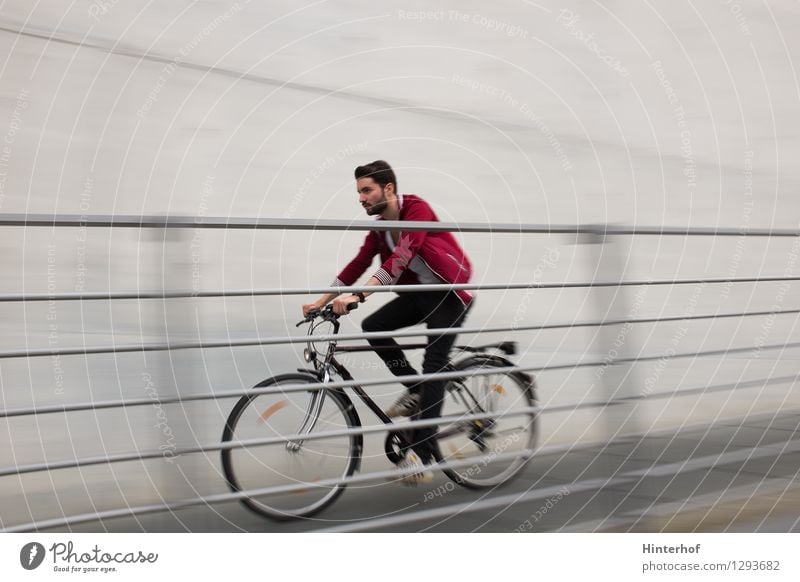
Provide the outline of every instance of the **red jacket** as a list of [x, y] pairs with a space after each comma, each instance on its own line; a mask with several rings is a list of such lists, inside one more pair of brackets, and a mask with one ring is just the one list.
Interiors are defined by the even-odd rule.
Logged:
[[[470, 261], [455, 239], [451, 232], [429, 232], [421, 231], [401, 232], [399, 240], [393, 251], [386, 238], [386, 231], [369, 231], [357, 255], [341, 272], [331, 286], [352, 286], [371, 265], [376, 254], [380, 254], [382, 265], [373, 275], [384, 285], [399, 284], [419, 284], [419, 276], [409, 268], [415, 257], [419, 257], [426, 268], [440, 283], [455, 284], [464, 284], [469, 282], [472, 272]], [[430, 206], [418, 196], [405, 194], [398, 197], [400, 208], [399, 221], [413, 221], [438, 222], [438, 218]], [[464, 304], [468, 305], [473, 300], [473, 294], [464, 290], [454, 291]]]

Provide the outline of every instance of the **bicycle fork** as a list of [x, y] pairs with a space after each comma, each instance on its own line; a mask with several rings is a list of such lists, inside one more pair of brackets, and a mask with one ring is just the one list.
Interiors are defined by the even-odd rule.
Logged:
[[[299, 435], [308, 435], [315, 427], [320, 416], [326, 395], [326, 391], [324, 390], [314, 390], [311, 395], [307, 410], [302, 424], [296, 432]], [[300, 439], [288, 440], [285, 446], [287, 451], [294, 453], [299, 452], [306, 440], [301, 438]], [[326, 372], [322, 381], [326, 383], [330, 381], [330, 375]]]

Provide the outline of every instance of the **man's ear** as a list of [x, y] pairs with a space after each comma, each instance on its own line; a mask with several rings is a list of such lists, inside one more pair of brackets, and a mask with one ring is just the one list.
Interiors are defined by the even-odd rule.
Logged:
[[393, 194], [391, 195], [396, 195], [395, 184], [391, 182], [388, 182], [384, 189], [387, 193]]

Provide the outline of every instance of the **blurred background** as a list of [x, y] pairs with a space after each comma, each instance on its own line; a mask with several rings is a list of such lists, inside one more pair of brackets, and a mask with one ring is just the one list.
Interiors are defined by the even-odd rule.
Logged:
[[[796, 2], [723, 1], [711, 3], [469, 1], [360, 3], [346, 0], [309, 2], [224, 0], [155, 2], [5, 0], [0, 15], [0, 214], [136, 215], [362, 220], [353, 179], [353, 167], [380, 158], [394, 165], [401, 192], [420, 194], [445, 222], [628, 225], [739, 229], [742, 237], [624, 236], [605, 246], [575, 235], [459, 234], [480, 283], [800, 276], [800, 238], [744, 236], [750, 230], [800, 228], [797, 56], [800, 9]], [[3, 409], [150, 396], [155, 406], [2, 418], [1, 467], [217, 442], [233, 399], [158, 406], [159, 398], [244, 388], [302, 365], [297, 345], [179, 351], [0, 359]], [[324, 231], [2, 227], [0, 292], [7, 294], [151, 290], [202, 290], [326, 286], [356, 251], [364, 233]], [[480, 292], [468, 326], [536, 325], [600, 319], [612, 313], [624, 318], [763, 311], [759, 317], [638, 324], [625, 331], [621, 342], [630, 356], [744, 348], [754, 350], [628, 365], [624, 375], [632, 393], [691, 389], [797, 373], [798, 349], [759, 350], [754, 347], [796, 341], [797, 314], [776, 314], [797, 308], [796, 281], [628, 287], [612, 296], [585, 288]], [[304, 296], [170, 300], [0, 302], [2, 351], [293, 335]], [[0, 526], [228, 491], [215, 454], [0, 476]], [[765, 434], [780, 415], [785, 439], [795, 434], [799, 398], [795, 381], [738, 391], [702, 392], [637, 405], [636, 430], [670, 435], [735, 419], [760, 418]], [[543, 367], [604, 357], [618, 331], [579, 328], [466, 336], [464, 341], [515, 339], [520, 345], [519, 365]], [[274, 526], [229, 503], [183, 513], [86, 524], [87, 530], [265, 530]], [[605, 443], [611, 430], [602, 410], [581, 408], [544, 416], [540, 446], [568, 450]], [[596, 367], [544, 371], [538, 375], [540, 404], [559, 406], [608, 396]], [[364, 505], [351, 490], [332, 521], [397, 512], [420, 502], [410, 493]], [[359, 355], [350, 366], [356, 378], [384, 377], [374, 355]], [[362, 318], [391, 296], [385, 293], [346, 320], [343, 332], [357, 332]], [[800, 464], [796, 452], [773, 463], [792, 484]], [[381, 405], [394, 400], [400, 388], [390, 385], [369, 390]], [[487, 528], [510, 532], [529, 512], [505, 522], [484, 520]], [[372, 444], [375, 468], [388, 468], [377, 437]], [[570, 514], [544, 530], [584, 522]], [[478, 526], [453, 520], [452, 529], [465, 532]], [[595, 499], [601, 517], [614, 509]], [[693, 499], [691, 486], [672, 501]], [[715, 486], [722, 500], [729, 485]], [[743, 528], [766, 529], [764, 521]]]

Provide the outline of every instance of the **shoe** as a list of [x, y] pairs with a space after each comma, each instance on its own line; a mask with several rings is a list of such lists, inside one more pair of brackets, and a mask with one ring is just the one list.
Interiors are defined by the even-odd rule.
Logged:
[[[433, 472], [428, 466], [424, 464], [416, 453], [409, 451], [404, 459], [397, 464], [397, 469], [403, 472], [395, 481], [407, 486], [415, 486], [422, 484], [431, 483], [433, 480]], [[415, 472], [409, 472], [414, 468]]]
[[412, 415], [418, 410], [420, 401], [420, 394], [416, 393], [404, 392], [390, 407], [385, 410], [385, 414], [390, 418], [394, 418], [399, 416], [403, 416], [407, 417]]

